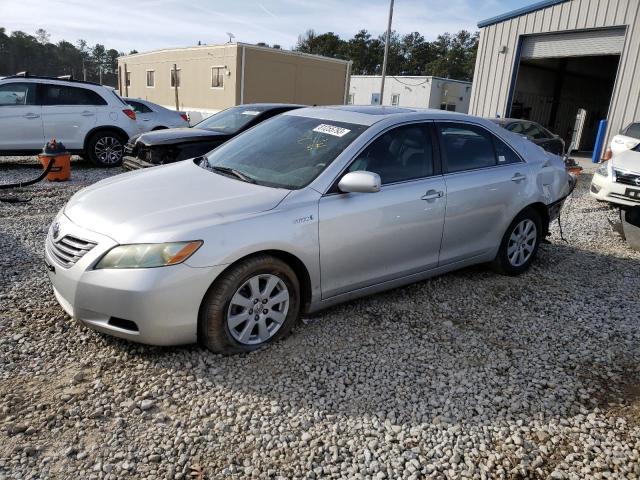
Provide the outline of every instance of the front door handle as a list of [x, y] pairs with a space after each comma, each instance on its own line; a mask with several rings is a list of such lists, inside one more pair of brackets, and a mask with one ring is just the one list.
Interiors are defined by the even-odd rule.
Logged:
[[438, 199], [443, 197], [444, 193], [443, 191], [442, 191], [431, 190], [427, 191], [425, 195], [420, 198], [423, 200], [430, 201]]
[[519, 182], [526, 179], [526, 176], [519, 173], [517, 173], [510, 179], [514, 182]]
[[39, 118], [41, 116], [38, 114], [32, 113], [28, 113], [24, 115], [24, 118], [31, 119]]
[[94, 114], [93, 112], [89, 111], [84, 111], [80, 114], [83, 116], [93, 116]]

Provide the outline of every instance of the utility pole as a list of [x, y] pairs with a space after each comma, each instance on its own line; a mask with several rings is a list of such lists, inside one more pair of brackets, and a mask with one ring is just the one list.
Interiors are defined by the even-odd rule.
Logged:
[[102, 67], [99, 67], [99, 82], [101, 86], [103, 84], [102, 79]]
[[82, 64], [83, 76], [83, 80], [86, 81], [86, 75], [85, 60], [86, 59], [82, 58]]
[[176, 111], [180, 110], [179, 109], [179, 105], [178, 84], [179, 80], [178, 75], [177, 64], [174, 64], [173, 68], [174, 76], [174, 81], [175, 99]]
[[383, 63], [382, 69], [382, 73], [380, 93], [380, 105], [383, 105], [384, 97], [384, 90], [386, 73], [388, 54], [389, 47], [390, 41], [391, 30], [393, 11], [394, 0], [390, 0], [390, 4], [388, 21], [388, 25], [386, 34]]

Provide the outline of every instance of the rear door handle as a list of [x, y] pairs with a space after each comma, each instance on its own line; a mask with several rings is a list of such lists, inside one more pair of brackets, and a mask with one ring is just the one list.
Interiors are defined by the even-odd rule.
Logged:
[[435, 200], [443, 197], [444, 193], [443, 191], [442, 191], [431, 190], [427, 191], [425, 195], [421, 197], [422, 200], [429, 201]]
[[517, 173], [510, 179], [514, 182], [519, 182], [526, 179], [526, 176], [518, 173]]
[[94, 114], [93, 112], [89, 111], [84, 111], [80, 114], [83, 116], [93, 116]]
[[41, 116], [38, 114], [32, 113], [28, 113], [24, 115], [24, 118], [33, 119], [38, 118]]

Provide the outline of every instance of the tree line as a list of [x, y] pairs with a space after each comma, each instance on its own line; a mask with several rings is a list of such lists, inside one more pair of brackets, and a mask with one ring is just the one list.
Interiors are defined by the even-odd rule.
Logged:
[[50, 35], [43, 29], [39, 29], [32, 35], [19, 31], [13, 31], [9, 36], [4, 28], [0, 26], [0, 76], [12, 75], [25, 70], [34, 75], [54, 76], [71, 75], [76, 79], [85, 79], [89, 81], [99, 82], [102, 77], [102, 84], [117, 87], [117, 57], [125, 54], [114, 49], [107, 49], [103, 44], [96, 44], [90, 47], [85, 40], [78, 40], [75, 45], [65, 40], [54, 43], [50, 43]]
[[[98, 82], [102, 75], [102, 84], [117, 87], [117, 57], [125, 54], [100, 44], [89, 46], [85, 40], [78, 40], [75, 45], [65, 40], [54, 43], [50, 43], [50, 35], [43, 29], [38, 29], [33, 36], [19, 30], [7, 34], [5, 28], [0, 27], [0, 76], [11, 75], [21, 71], [28, 71], [32, 74], [54, 76], [71, 75], [75, 78]], [[472, 81], [479, 34], [462, 30], [454, 34], [447, 33], [440, 35], [433, 41], [427, 41], [418, 31], [403, 35], [393, 31], [390, 38], [387, 74], [392, 75], [429, 75]], [[313, 30], [300, 35], [294, 50], [307, 53], [353, 61], [352, 74], [381, 74], [385, 36], [374, 37], [366, 30], [361, 30], [346, 41], [333, 32], [318, 34]], [[129, 53], [138, 53], [134, 49]], [[272, 48], [280, 48], [279, 44]]]
[[[391, 32], [387, 68], [387, 75], [430, 75], [462, 80], [472, 81], [478, 43], [479, 33], [462, 30], [454, 34], [447, 33], [440, 35], [433, 41], [428, 41], [418, 32], [401, 35], [395, 31]], [[352, 61], [352, 75], [375, 75], [381, 73], [385, 41], [385, 36], [374, 37], [366, 30], [361, 30], [348, 40], [342, 39], [333, 32], [318, 34], [313, 30], [309, 30], [304, 34], [299, 36], [295, 49], [297, 51]]]

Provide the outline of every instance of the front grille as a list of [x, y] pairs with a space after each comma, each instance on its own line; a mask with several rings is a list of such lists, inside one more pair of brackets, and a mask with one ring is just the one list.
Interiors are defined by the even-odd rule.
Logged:
[[96, 246], [96, 243], [85, 240], [70, 235], [66, 235], [55, 242], [50, 235], [47, 239], [47, 248], [50, 255], [55, 261], [63, 267], [68, 268], [72, 266], [87, 253]]
[[636, 187], [640, 187], [640, 174], [630, 173], [632, 172], [627, 172], [616, 169], [614, 169], [615, 177], [615, 181], [618, 183], [635, 186]]

